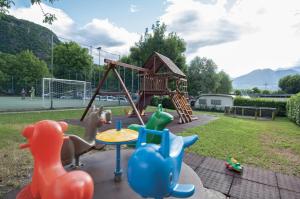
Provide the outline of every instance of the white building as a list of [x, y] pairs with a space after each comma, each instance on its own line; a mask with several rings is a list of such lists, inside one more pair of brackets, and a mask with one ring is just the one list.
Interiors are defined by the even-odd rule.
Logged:
[[224, 110], [224, 107], [227, 106], [233, 106], [234, 97], [233, 95], [219, 94], [203, 94], [196, 100], [195, 104], [195, 108], [198, 109], [213, 109]]

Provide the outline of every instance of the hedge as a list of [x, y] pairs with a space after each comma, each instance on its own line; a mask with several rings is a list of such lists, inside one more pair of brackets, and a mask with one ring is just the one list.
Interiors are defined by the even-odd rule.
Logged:
[[171, 109], [175, 109], [175, 108], [170, 98], [171, 97], [166, 96], [162, 98], [158, 96], [153, 96], [150, 103], [152, 107], [153, 106], [158, 106], [158, 104], [162, 104], [163, 108]]
[[300, 126], [300, 93], [299, 93], [295, 95], [294, 95], [288, 100], [286, 108], [287, 108], [287, 115], [289, 119], [293, 121], [298, 125]]
[[276, 101], [268, 99], [254, 98], [248, 98], [236, 97], [234, 100], [234, 106], [246, 106], [259, 107], [263, 107], [276, 108], [277, 110], [276, 115], [279, 116], [286, 116], [286, 106], [287, 102], [283, 101]]

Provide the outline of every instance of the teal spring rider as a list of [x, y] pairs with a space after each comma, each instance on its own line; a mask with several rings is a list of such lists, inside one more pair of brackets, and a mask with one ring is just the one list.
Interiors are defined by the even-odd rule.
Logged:
[[[177, 136], [171, 133], [167, 128], [162, 131], [150, 130], [142, 127], [139, 131], [139, 135], [135, 151], [130, 158], [128, 164], [127, 177], [128, 175], [128, 182], [131, 188], [142, 197], [148, 197], [158, 199], [171, 196], [181, 198], [186, 198], [192, 196], [195, 190], [195, 186], [192, 184], [178, 184], [184, 152], [185, 148], [190, 146], [195, 143], [198, 139], [197, 135], [188, 136], [188, 137]], [[148, 134], [155, 135], [161, 137], [161, 145], [146, 142], [146, 138]]]

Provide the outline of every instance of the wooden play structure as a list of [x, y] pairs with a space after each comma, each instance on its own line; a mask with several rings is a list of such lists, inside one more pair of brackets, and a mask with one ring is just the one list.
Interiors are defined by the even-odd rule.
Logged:
[[[108, 59], [103, 60], [107, 63], [107, 68], [102, 79], [100, 80], [96, 90], [80, 120], [82, 121], [91, 106], [97, 95], [105, 94], [100, 91], [110, 71], [113, 71], [119, 81], [123, 91], [116, 94], [126, 96], [133, 109], [132, 114], [137, 116], [142, 125], [144, 125], [141, 115], [143, 115], [148, 105], [150, 105], [151, 99], [154, 95], [159, 96], [169, 96], [180, 118], [179, 123], [188, 123], [198, 118], [193, 115], [191, 107], [188, 101], [187, 84], [186, 75], [167, 57], [161, 54], [154, 52], [147, 60], [143, 67], [139, 67], [117, 61], [113, 61]], [[140, 87], [138, 93], [139, 96], [136, 105], [133, 101], [130, 94], [117, 69], [118, 66], [137, 71], [139, 74], [139, 81]]]

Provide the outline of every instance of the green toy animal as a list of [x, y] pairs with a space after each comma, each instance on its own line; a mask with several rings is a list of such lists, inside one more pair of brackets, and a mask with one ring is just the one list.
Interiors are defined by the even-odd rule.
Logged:
[[[174, 117], [170, 114], [166, 112], [164, 112], [161, 104], [159, 104], [156, 111], [151, 116], [145, 126], [146, 129], [157, 130], [161, 131], [170, 123], [174, 120]], [[151, 143], [160, 144], [161, 140], [160, 136], [152, 135], [148, 135], [147, 138], [147, 143]], [[132, 124], [128, 126], [129, 129], [137, 131], [141, 128], [141, 125], [137, 124]]]

